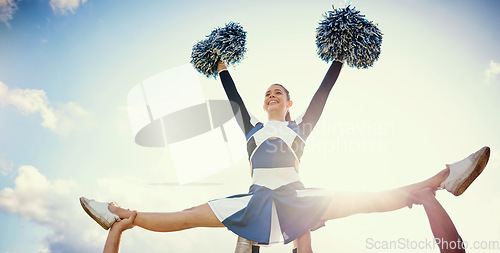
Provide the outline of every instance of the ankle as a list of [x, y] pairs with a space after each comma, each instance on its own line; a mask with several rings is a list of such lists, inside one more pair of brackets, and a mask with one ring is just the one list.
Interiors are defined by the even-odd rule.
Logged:
[[109, 204], [108, 209], [108, 210], [114, 214], [118, 215], [118, 207], [113, 204]]
[[450, 169], [447, 165], [447, 167], [439, 173], [441, 177], [440, 178], [440, 183], [441, 183], [447, 179], [450, 174]]
[[450, 173], [450, 172], [449, 168], [445, 168], [447, 169], [444, 169], [438, 173], [430, 179], [430, 184], [431, 188], [436, 189], [438, 189], [441, 185], [441, 183], [447, 179]]
[[114, 214], [118, 215], [120, 219], [127, 218], [133, 213], [133, 211], [125, 209], [122, 208], [113, 204], [110, 204], [108, 207], [109, 211], [113, 213]]

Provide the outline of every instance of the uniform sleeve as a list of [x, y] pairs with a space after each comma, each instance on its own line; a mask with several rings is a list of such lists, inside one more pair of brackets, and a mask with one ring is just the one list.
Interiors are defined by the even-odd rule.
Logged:
[[246, 136], [252, 130], [254, 126], [252, 123], [251, 117], [246, 108], [242, 99], [237, 90], [234, 82], [232, 78], [227, 70], [224, 70], [219, 73], [219, 76], [226, 94], [229, 100], [237, 104], [238, 108], [233, 107], [233, 111], [236, 117], [240, 111], [242, 117], [237, 117], [237, 121], [240, 127]]
[[300, 120], [296, 120], [299, 122], [299, 126], [305, 135], [307, 137], [311, 133], [319, 119], [323, 110], [330, 92], [336, 81], [340, 73], [343, 63], [336, 61], [334, 61], [328, 70], [320, 86], [313, 97], [306, 111]]

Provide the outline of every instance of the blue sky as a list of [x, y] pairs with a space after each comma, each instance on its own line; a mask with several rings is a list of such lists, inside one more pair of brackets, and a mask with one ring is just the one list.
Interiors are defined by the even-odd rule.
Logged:
[[[216, 2], [196, 1], [134, 1], [0, 0], [0, 225], [0, 252], [95, 252], [101, 250], [106, 234], [79, 207], [78, 196], [86, 196], [106, 201], [115, 200], [124, 206], [145, 211], [176, 211], [213, 199], [245, 192], [250, 184], [247, 162], [243, 159], [227, 170], [193, 185], [179, 186], [170, 154], [164, 149], [147, 148], [136, 145], [129, 125], [127, 94], [137, 84], [160, 72], [188, 63], [192, 46], [214, 28], [230, 21], [240, 22], [248, 33], [247, 57], [230, 71], [250, 111], [263, 121], [266, 116], [262, 110], [263, 93], [269, 84], [278, 82], [287, 86], [294, 101], [292, 117], [302, 113], [328, 68], [316, 55], [314, 39], [317, 23], [332, 4], [340, 8], [344, 1], [253, 1], [249, 2], [223, 1]], [[500, 98], [499, 2], [495, 1], [376, 1], [358, 0], [351, 3], [378, 25], [384, 34], [381, 56], [371, 69], [365, 70], [344, 68], [330, 98], [319, 125], [309, 140], [301, 168], [302, 179], [307, 186], [335, 189], [376, 191], [396, 187], [424, 179], [443, 167], [486, 145], [492, 148], [489, 166], [464, 195], [456, 198], [445, 192], [438, 192], [438, 198], [449, 213], [465, 241], [500, 241], [500, 204], [498, 179], [500, 175]], [[313, 234], [313, 248], [319, 252], [383, 252], [367, 248], [366, 239], [395, 240], [402, 238], [418, 241], [432, 238], [423, 209], [417, 207], [385, 214], [357, 215], [346, 219], [328, 222], [327, 226]], [[122, 252], [199, 252], [211, 247], [227, 253], [232, 251], [237, 237], [225, 229], [199, 229], [169, 234], [151, 233], [137, 228], [126, 233]], [[209, 99], [223, 99], [224, 95], [219, 82], [199, 75], [204, 93]], [[265, 248], [261, 252], [289, 252], [290, 245]], [[195, 159], [197, 155], [192, 154], [185, 159]], [[417, 252], [406, 248], [403, 252]]]

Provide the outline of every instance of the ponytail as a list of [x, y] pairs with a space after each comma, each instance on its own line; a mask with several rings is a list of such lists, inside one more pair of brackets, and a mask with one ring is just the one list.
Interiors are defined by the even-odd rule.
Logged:
[[285, 117], [285, 121], [290, 122], [288, 121], [293, 121], [291, 119], [290, 112], [287, 112], [286, 116]]

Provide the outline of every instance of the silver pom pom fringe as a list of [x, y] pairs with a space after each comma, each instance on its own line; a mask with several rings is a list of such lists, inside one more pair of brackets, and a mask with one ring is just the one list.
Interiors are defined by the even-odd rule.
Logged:
[[193, 46], [191, 57], [191, 62], [197, 71], [209, 77], [217, 77], [217, 64], [219, 60], [221, 60], [230, 65], [240, 62], [243, 58], [246, 51], [246, 33], [239, 23], [231, 22], [226, 25], [227, 26], [221, 28], [219, 27], [214, 29], [206, 39], [199, 42]]
[[335, 9], [326, 13], [323, 20], [319, 22], [319, 25], [316, 31], [316, 37], [317, 53], [321, 59], [328, 62], [334, 60], [344, 60], [349, 66], [359, 68], [366, 68], [371, 67], [378, 58], [380, 54], [380, 49], [382, 41], [382, 33], [375, 23], [364, 18], [365, 16], [355, 9], [348, 6], [344, 8]]

